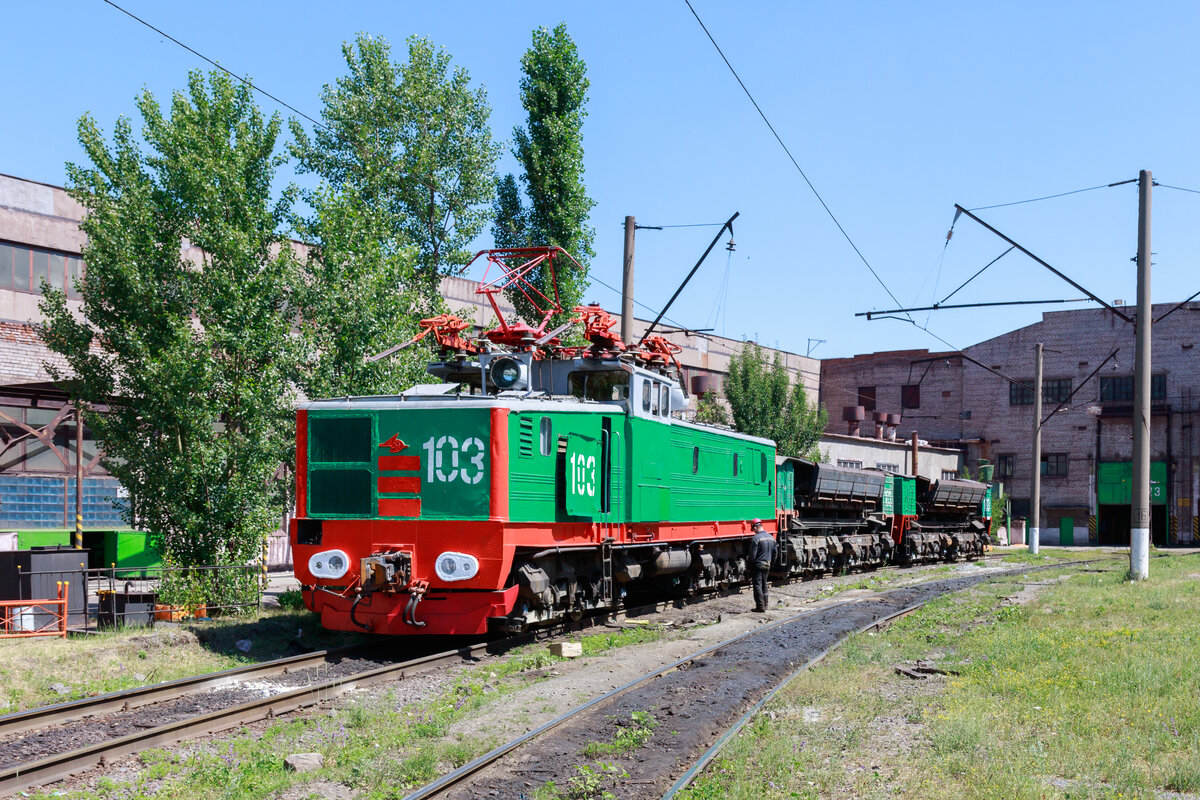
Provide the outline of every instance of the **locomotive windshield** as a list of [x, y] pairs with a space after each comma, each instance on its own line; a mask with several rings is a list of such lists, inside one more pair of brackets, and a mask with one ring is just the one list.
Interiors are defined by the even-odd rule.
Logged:
[[569, 374], [568, 378], [570, 394], [574, 397], [601, 402], [619, 402], [628, 399], [630, 374], [620, 370], [612, 371], [576, 371]]

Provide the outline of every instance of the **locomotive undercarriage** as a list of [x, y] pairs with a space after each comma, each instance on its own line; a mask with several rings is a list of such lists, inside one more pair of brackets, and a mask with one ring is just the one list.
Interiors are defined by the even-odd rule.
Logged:
[[717, 590], [748, 580], [743, 539], [678, 546], [660, 545], [616, 548], [606, 545], [596, 548], [561, 548], [516, 554], [509, 585], [517, 585], [519, 589], [515, 607], [508, 616], [492, 620], [499, 628], [510, 633], [567, 619], [577, 620], [589, 612], [617, 609], [628, 597], [676, 597]]

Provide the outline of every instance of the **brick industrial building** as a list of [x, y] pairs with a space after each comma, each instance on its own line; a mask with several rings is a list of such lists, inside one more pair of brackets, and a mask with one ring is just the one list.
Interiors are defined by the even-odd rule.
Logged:
[[[982, 458], [996, 465], [996, 479], [1004, 482], [1016, 518], [1029, 516], [1032, 453], [1034, 345], [1044, 342], [1043, 419], [1059, 408], [1042, 427], [1042, 543], [1125, 544], [1129, 538], [1132, 431], [1134, 327], [1103, 308], [1046, 312], [1041, 321], [958, 351], [891, 351], [821, 361], [821, 398], [830, 410], [829, 431], [846, 433], [842, 409], [862, 405], [869, 425], [872, 411], [902, 413], [901, 430], [918, 429], [934, 443], [961, 449], [973, 470]], [[1152, 345], [1152, 538], [1157, 545], [1190, 543], [1199, 539], [1195, 506], [1200, 497], [1200, 440], [1193, 426], [1200, 398], [1200, 303], [1155, 305]], [[1011, 383], [980, 364], [1026, 385]]]

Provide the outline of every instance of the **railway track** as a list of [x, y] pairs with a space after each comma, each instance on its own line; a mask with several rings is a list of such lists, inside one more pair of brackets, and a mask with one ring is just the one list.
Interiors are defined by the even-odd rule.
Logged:
[[[659, 700], [683, 696], [684, 702], [672, 713], [673, 750], [704, 753], [690, 764], [682, 764], [683, 774], [661, 797], [670, 798], [683, 789], [764, 704], [800, 672], [819, 662], [854, 633], [883, 627], [941, 596], [997, 577], [1089, 563], [1082, 561], [1040, 566], [1025, 566], [981, 575], [937, 581], [882, 592], [879, 596], [842, 600], [781, 619], [707, 647], [629, 681], [492, 750], [477, 759], [406, 796], [403, 800], [456, 799], [491, 795], [516, 796], [528, 792], [530, 772], [569, 778], [562, 765], [581, 765], [580, 743], [599, 740], [605, 730], [616, 730], [611, 722], [628, 719], [632, 709], [663, 707]], [[678, 773], [680, 766], [642, 753], [629, 768], [644, 767], [640, 776], [631, 776], [622, 786], [641, 785], [648, 789]], [[688, 736], [697, 741], [712, 741], [713, 729], [703, 720], [686, 732], [684, 722], [713, 709], [729, 718], [717, 730], [721, 732], [709, 747], [689, 747]], [[786, 670], [761, 669], [747, 681], [744, 674], [757, 666], [773, 666], [787, 664]], [[814, 648], [780, 646], [781, 640], [796, 645], [811, 638], [817, 642]], [[747, 653], [760, 659], [773, 652], [776, 658], [769, 664], [747, 658]], [[758, 697], [747, 712], [742, 709], [750, 694]], [[517, 763], [546, 765], [537, 769], [507, 765]], [[703, 673], [699, 680], [678, 677], [690, 673]], [[838, 619], [850, 620], [847, 625], [836, 625]], [[517, 758], [518, 751], [532, 750]], [[791, 659], [800, 656], [799, 667]]]
[[[0, 795], [7, 795], [31, 787], [52, 783], [123, 756], [192, 739], [327, 702], [352, 689], [400, 679], [456, 663], [468, 662], [530, 642], [579, 629], [579, 625], [556, 625], [517, 637], [480, 643], [397, 662], [381, 658], [378, 645], [358, 645], [293, 656], [277, 660], [7, 715], [0, 718]], [[127, 718], [139, 709], [156, 709], [249, 684], [260, 685], [259, 696], [206, 710], [203, 701], [181, 711], [179, 717], [157, 724]], [[74, 746], [29, 758], [22, 757], [20, 743], [43, 732], [56, 732], [60, 741], [78, 742], [70, 726], [91, 722], [108, 727], [83, 746]], [[704, 603], [711, 595], [660, 601], [588, 619], [583, 627], [648, 614], [684, 604]], [[279, 683], [263, 690], [261, 684], [273, 678]], [[829, 609], [862, 601], [855, 600], [824, 607]], [[820, 611], [816, 610], [788, 619], [795, 619]], [[614, 696], [612, 692], [592, 704]]]

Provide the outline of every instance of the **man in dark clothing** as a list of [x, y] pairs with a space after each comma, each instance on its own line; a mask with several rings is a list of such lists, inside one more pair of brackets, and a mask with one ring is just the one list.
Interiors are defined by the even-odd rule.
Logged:
[[765, 531], [761, 520], [756, 519], [751, 523], [754, 536], [749, 546], [748, 563], [755, 604], [754, 612], [763, 613], [767, 610], [768, 600], [768, 582], [770, 567], [774, 557], [776, 546], [776, 541], [773, 535]]

